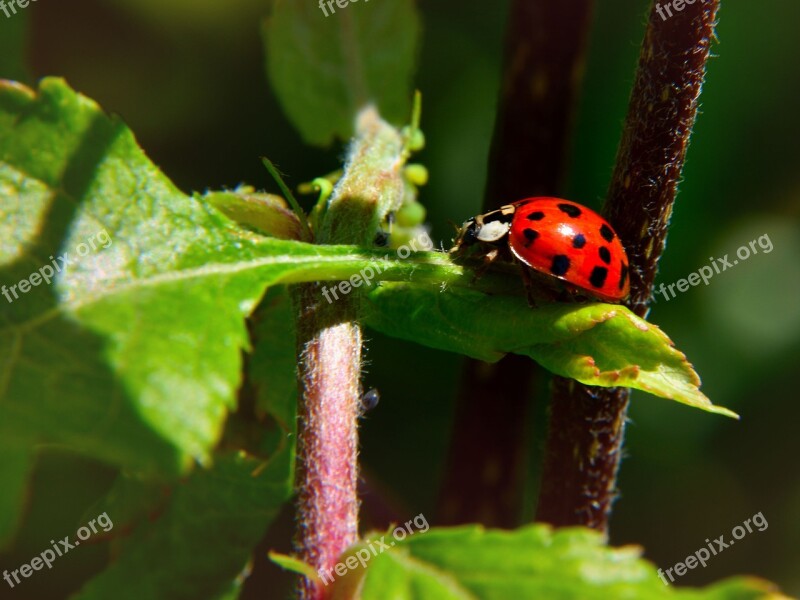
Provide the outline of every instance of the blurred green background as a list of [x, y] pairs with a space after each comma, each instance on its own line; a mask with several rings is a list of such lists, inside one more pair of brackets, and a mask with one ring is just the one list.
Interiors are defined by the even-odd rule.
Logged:
[[[792, 375], [800, 359], [800, 112], [799, 36], [800, 4], [783, 0], [724, 3], [699, 115], [657, 283], [671, 283], [766, 233], [775, 246], [667, 302], [659, 296], [648, 318], [663, 328], [696, 366], [711, 401], [741, 413], [742, 421], [734, 422], [639, 393], [634, 394], [611, 534], [612, 544], [638, 543], [661, 568], [669, 567], [760, 511], [770, 524], [681, 578], [680, 584], [700, 585], [734, 574], [752, 573], [776, 581], [788, 593], [800, 595], [800, 399]], [[209, 0], [72, 0], [68, 3], [41, 0], [11, 20], [0, 14], [0, 77], [24, 78], [30, 84], [45, 75], [63, 75], [70, 85], [124, 118], [152, 159], [185, 191], [214, 189], [246, 183], [276, 191], [258, 157], [271, 156], [293, 185], [338, 167], [342, 146], [322, 150], [305, 146], [283, 114], [265, 76], [259, 23], [270, 7], [262, 0], [225, 3]], [[424, 28], [416, 86], [423, 92], [423, 127], [429, 145], [419, 157], [432, 176], [420, 199], [428, 208], [434, 239], [450, 245], [452, 225], [479, 211], [496, 101], [507, 3], [439, 1], [419, 3]], [[424, 512], [435, 525], [435, 507], [462, 359], [370, 333], [366, 386], [380, 388], [381, 405], [364, 420], [361, 458], [371, 483], [387, 495], [405, 519]], [[599, 209], [610, 176], [643, 32], [647, 1], [598, 2], [575, 140], [568, 196]], [[69, 532], [110, 484], [114, 474], [107, 467], [51, 449], [40, 458], [25, 524], [11, 553], [0, 554], [2, 568], [25, 562], [58, 532]], [[102, 567], [103, 553], [100, 548], [69, 554], [45, 577], [32, 578], [13, 593], [15, 598], [57, 598], [56, 590], [76, 589], [88, 574]], [[259, 556], [251, 597], [283, 597], [290, 580]], [[291, 515], [287, 509], [262, 546], [290, 550]], [[15, 39], [28, 26], [27, 74], [10, 68]], [[538, 412], [531, 429], [541, 432], [543, 415]], [[543, 441], [532, 441], [532, 462]]]

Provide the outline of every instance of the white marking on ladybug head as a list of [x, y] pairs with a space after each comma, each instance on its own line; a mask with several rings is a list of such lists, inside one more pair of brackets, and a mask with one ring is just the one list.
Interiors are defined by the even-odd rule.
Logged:
[[482, 242], [492, 243], [496, 242], [505, 236], [508, 232], [510, 228], [510, 223], [505, 223], [498, 220], [483, 224], [477, 234], [477, 239]]

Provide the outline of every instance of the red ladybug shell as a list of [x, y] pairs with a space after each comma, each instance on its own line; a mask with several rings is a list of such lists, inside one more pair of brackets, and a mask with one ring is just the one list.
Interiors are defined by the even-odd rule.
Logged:
[[627, 255], [618, 236], [607, 222], [591, 209], [571, 201], [549, 197], [536, 197], [513, 202], [514, 212], [508, 239], [509, 247], [518, 260], [536, 271], [561, 279], [601, 299], [612, 302], [619, 302], [629, 295], [629, 269]]

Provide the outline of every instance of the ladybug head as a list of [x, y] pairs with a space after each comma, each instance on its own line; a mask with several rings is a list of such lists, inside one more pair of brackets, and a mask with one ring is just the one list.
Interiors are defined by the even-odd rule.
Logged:
[[501, 209], [483, 215], [479, 215], [466, 221], [460, 229], [452, 251], [456, 251], [461, 247], [473, 245], [478, 242], [488, 244], [499, 245], [505, 241], [510, 228], [512, 213]]
[[470, 246], [474, 244], [478, 241], [477, 233], [479, 229], [479, 227], [474, 218], [464, 222], [458, 232], [454, 247], [457, 248], [464, 246]]

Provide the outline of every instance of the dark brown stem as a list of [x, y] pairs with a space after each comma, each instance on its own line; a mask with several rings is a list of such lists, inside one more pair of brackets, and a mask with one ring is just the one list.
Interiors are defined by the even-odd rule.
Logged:
[[[640, 317], [646, 315], [659, 259], [664, 247], [671, 212], [697, 110], [698, 100], [714, 33], [719, 0], [699, 0], [693, 4], [684, 4], [684, 10], [662, 18], [655, 3], [651, 11], [641, 52], [627, 117], [604, 212], [625, 244], [631, 264], [631, 294], [628, 304]], [[594, 388], [558, 378], [554, 385], [550, 426], [543, 470], [543, 481], [537, 519], [559, 526], [584, 525], [603, 531], [607, 530], [609, 513], [616, 493], [616, 479], [621, 453], [629, 390]]]
[[546, 0], [514, 0], [510, 10], [504, 55], [504, 70], [498, 111], [492, 143], [484, 206], [488, 210], [528, 196], [554, 194], [562, 188], [566, 175], [574, 113], [582, 81], [594, 4], [594, 0], [572, 0], [561, 2]]
[[[506, 38], [503, 81], [492, 146], [484, 208], [488, 210], [527, 196], [558, 193], [564, 179], [574, 106], [579, 90], [593, 4], [593, 0], [558, 2], [550, 0], [514, 0], [511, 7]], [[509, 355], [495, 365], [469, 359], [464, 372], [448, 466], [440, 499], [440, 522], [451, 524], [478, 521], [490, 526], [513, 527], [519, 523], [526, 450], [526, 423], [534, 376], [540, 369], [528, 359]]]

